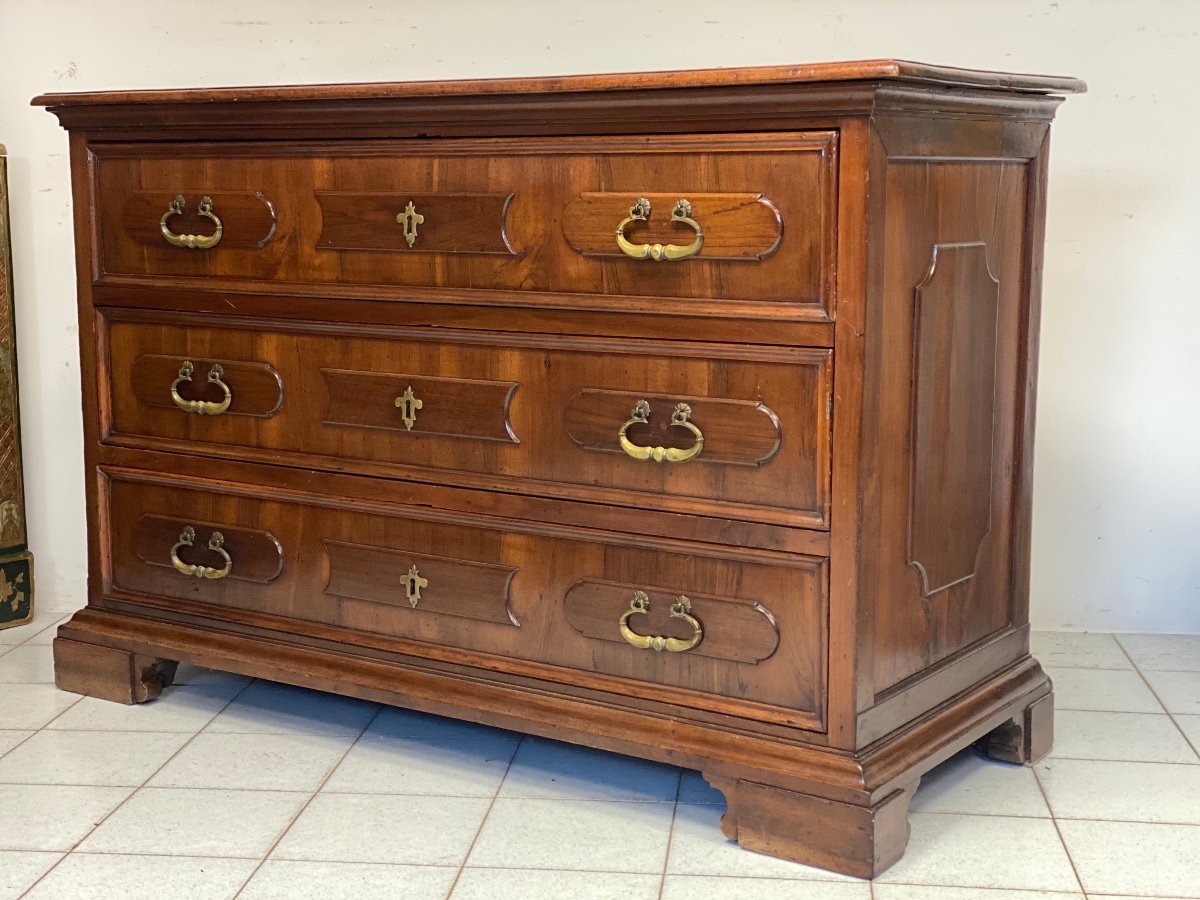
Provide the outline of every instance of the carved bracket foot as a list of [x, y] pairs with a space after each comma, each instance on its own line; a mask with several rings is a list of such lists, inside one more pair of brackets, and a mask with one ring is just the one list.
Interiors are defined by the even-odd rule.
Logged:
[[1043, 758], [1051, 749], [1053, 741], [1053, 693], [1040, 698], [1026, 707], [1016, 716], [986, 735], [976, 743], [976, 747], [993, 759], [1016, 764], [1033, 764]]
[[727, 809], [721, 821], [722, 832], [746, 849], [858, 877], [871, 878], [882, 873], [902, 856], [909, 837], [908, 806], [918, 782], [914, 781], [894, 791], [874, 805], [860, 806], [746, 781], [706, 774], [705, 779], [726, 797]]
[[165, 687], [171, 684], [178, 664], [174, 661], [136, 654], [124, 650], [57, 637], [53, 645], [56, 684], [60, 689], [130, 705], [156, 699]]

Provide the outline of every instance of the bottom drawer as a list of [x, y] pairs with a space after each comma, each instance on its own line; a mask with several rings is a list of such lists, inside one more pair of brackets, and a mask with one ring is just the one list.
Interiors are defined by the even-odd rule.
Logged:
[[181, 482], [167, 485], [113, 472], [108, 487], [111, 589], [173, 599], [184, 609], [220, 618], [222, 609], [279, 617], [270, 626], [287, 631], [287, 619], [335, 627], [334, 637], [353, 644], [356, 632], [395, 639], [397, 651], [445, 659], [469, 650], [468, 664], [692, 707], [816, 729], [823, 719], [826, 576], [824, 559], [567, 530], [518, 521], [469, 519], [416, 508], [354, 505], [323, 496], [274, 496], [269, 488], [224, 493]]

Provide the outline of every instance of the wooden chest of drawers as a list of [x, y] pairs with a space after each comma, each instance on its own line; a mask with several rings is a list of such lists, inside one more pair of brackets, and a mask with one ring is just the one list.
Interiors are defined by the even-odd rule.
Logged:
[[863, 876], [878, 873], [903, 853], [908, 801], [922, 773], [972, 741], [1004, 760], [1031, 761], [1051, 742], [1051, 684], [1028, 651], [1030, 479], [1048, 122], [1076, 81], [876, 61], [783, 68], [499, 81], [50, 95], [38, 98], [71, 132], [91, 543], [89, 606], [61, 628], [54, 647], [60, 687], [129, 703], [155, 698], [181, 660], [480, 721], [697, 768], [726, 795], [725, 832], [745, 847]]

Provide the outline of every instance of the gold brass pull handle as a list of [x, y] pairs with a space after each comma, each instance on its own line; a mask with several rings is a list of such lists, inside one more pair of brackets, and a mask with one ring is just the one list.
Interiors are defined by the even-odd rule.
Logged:
[[203, 196], [198, 207], [198, 212], [200, 216], [210, 219], [215, 224], [215, 231], [212, 235], [178, 234], [171, 231], [168, 224], [171, 217], [182, 214], [187, 203], [181, 193], [175, 197], [160, 221], [160, 230], [165, 240], [172, 246], [191, 249], [206, 250], [216, 246], [221, 241], [223, 234], [223, 223], [212, 210], [213, 202], [210, 196]]
[[186, 412], [204, 415], [218, 415], [227, 411], [231, 403], [231, 389], [223, 380], [223, 368], [218, 364], [213, 364], [207, 376], [207, 381], [218, 386], [223, 390], [224, 398], [220, 401], [187, 400], [181, 396], [178, 389], [181, 383], [193, 381], [194, 368], [193, 363], [189, 360], [183, 363], [176, 378], [170, 388], [172, 400], [178, 408]]
[[651, 204], [648, 198], [638, 198], [630, 211], [630, 215], [621, 221], [615, 231], [616, 242], [620, 250], [626, 255], [635, 259], [650, 259], [654, 261], [687, 259], [699, 253], [703, 245], [704, 237], [703, 229], [698, 222], [691, 218], [692, 210], [690, 202], [685, 199], [677, 200], [671, 216], [672, 221], [689, 225], [695, 232], [695, 236], [691, 244], [684, 246], [673, 244], [633, 244], [626, 239], [624, 231], [629, 224], [636, 221], [648, 221], [651, 213]]
[[621, 448], [628, 456], [640, 460], [653, 460], [657, 462], [682, 463], [689, 461], [700, 455], [704, 445], [704, 438], [700, 429], [690, 421], [691, 410], [687, 403], [678, 403], [672, 416], [671, 425], [686, 428], [694, 435], [695, 441], [692, 447], [685, 449], [643, 446], [632, 443], [627, 436], [628, 429], [635, 424], [647, 424], [651, 408], [647, 400], [639, 400], [632, 411], [631, 418], [622, 425], [618, 433], [618, 441]]
[[192, 526], [187, 526], [181, 533], [178, 540], [171, 549], [170, 558], [175, 569], [185, 576], [193, 576], [203, 579], [214, 580], [224, 578], [230, 574], [232, 567], [231, 557], [223, 547], [224, 537], [220, 532], [214, 531], [211, 535], [207, 546], [209, 551], [219, 554], [224, 559], [224, 565], [221, 569], [185, 563], [177, 554], [182, 547], [193, 547], [196, 535]]
[[690, 624], [693, 630], [692, 637], [685, 639], [672, 637], [640, 635], [629, 628], [628, 621], [634, 615], [647, 613], [649, 608], [649, 598], [644, 591], [635, 591], [628, 610], [619, 618], [620, 633], [627, 643], [636, 648], [672, 652], [686, 652], [696, 647], [701, 642], [703, 634], [700, 622], [690, 614], [691, 602], [687, 596], [681, 594], [672, 606], [670, 616], [682, 619]]

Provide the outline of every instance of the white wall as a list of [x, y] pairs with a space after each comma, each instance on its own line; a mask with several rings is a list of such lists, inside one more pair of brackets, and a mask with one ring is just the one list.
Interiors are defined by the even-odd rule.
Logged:
[[1200, 178], [1196, 174], [1200, 4], [1189, 0], [777, 0], [571, 3], [567, 0], [445, 0], [439, 3], [211, 0], [171, 4], [156, 0], [4, 0], [0, 5], [0, 139], [9, 149], [28, 505], [41, 597], [82, 597], [84, 578], [83, 478], [66, 138], [53, 117], [26, 104], [44, 91], [451, 78], [745, 65], [893, 56], [944, 64], [1076, 75], [1088, 80], [1091, 93], [1069, 99], [1059, 112], [1052, 155], [1037, 456], [1033, 606], [1035, 626], [1099, 630], [1200, 632]]

